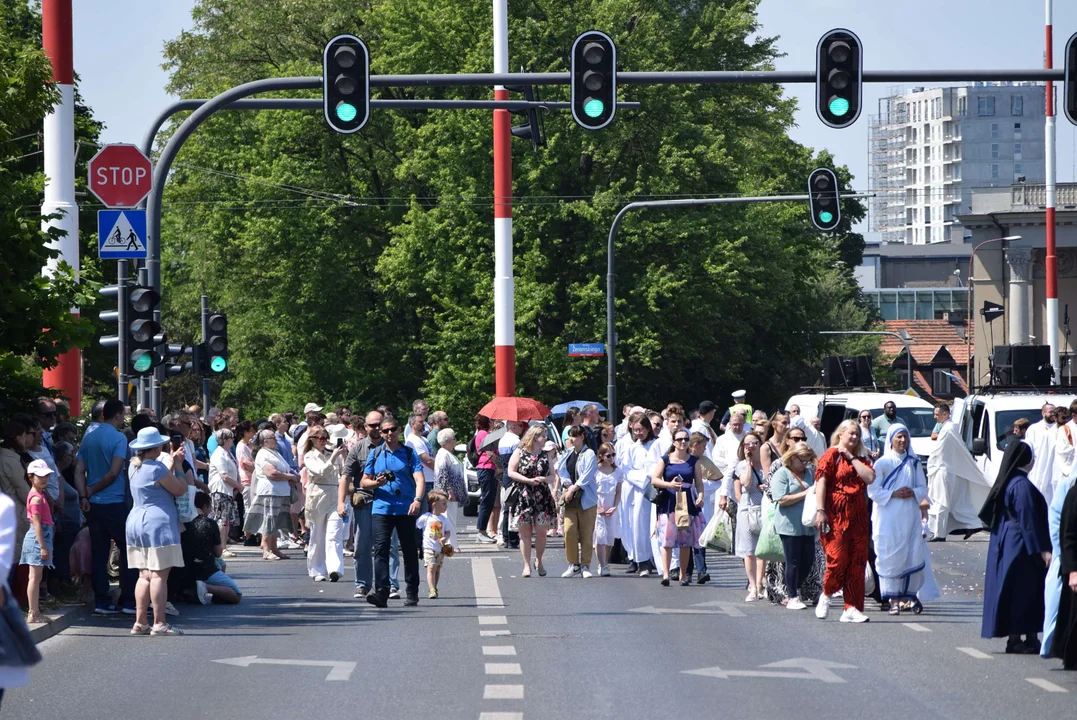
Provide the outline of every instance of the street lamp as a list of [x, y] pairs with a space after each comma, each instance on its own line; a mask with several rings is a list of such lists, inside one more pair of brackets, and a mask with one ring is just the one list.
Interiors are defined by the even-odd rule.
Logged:
[[911, 353], [909, 347], [909, 343], [912, 339], [905, 328], [901, 328], [899, 332], [879, 331], [818, 331], [822, 335], [882, 335], [896, 337], [903, 345], [906, 353], [907, 367], [907, 391], [912, 389], [912, 380]]
[[1004, 243], [1023, 239], [1019, 234], [986, 240], [976, 245], [970, 256], [967, 289], [967, 308], [966, 321], [968, 328], [966, 335], [967, 357], [966, 380], [970, 393], [973, 387], [972, 362], [974, 323], [971, 316], [972, 297], [975, 279], [974, 274], [974, 262], [976, 253], [983, 245], [994, 242], [1000, 242]]

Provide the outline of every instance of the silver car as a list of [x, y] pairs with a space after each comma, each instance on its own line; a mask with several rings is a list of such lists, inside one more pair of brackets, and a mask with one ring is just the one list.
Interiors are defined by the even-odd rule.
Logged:
[[[477, 516], [479, 501], [481, 494], [477, 475], [477, 471], [467, 458], [467, 444], [458, 444], [455, 449], [464, 466], [465, 476], [468, 494], [468, 503], [463, 509], [463, 515], [470, 517]], [[545, 426], [548, 437], [554, 442], [559, 453], [564, 450], [560, 432], [549, 417], [543, 420], [531, 420], [529, 425], [541, 424]]]

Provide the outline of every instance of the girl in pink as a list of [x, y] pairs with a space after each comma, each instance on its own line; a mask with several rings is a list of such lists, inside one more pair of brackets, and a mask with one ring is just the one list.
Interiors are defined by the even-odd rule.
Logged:
[[54, 533], [54, 524], [51, 508], [45, 494], [52, 471], [44, 460], [34, 460], [28, 466], [27, 473], [32, 485], [27, 498], [27, 517], [32, 522], [23, 541], [20, 564], [29, 565], [29, 577], [27, 595], [29, 604], [28, 623], [40, 623], [48, 621], [40, 612], [40, 588], [44, 573], [44, 567], [53, 568], [52, 557]]

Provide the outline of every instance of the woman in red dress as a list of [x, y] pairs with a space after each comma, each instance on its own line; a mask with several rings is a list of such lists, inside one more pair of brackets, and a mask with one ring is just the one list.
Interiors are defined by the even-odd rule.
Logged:
[[865, 569], [868, 562], [870, 533], [866, 488], [875, 480], [874, 471], [861, 440], [860, 430], [855, 420], [845, 420], [832, 435], [831, 446], [821, 457], [816, 470], [816, 494], [817, 502], [816, 525], [820, 530], [826, 561], [823, 591], [816, 608], [816, 616], [821, 619], [827, 618], [831, 596], [842, 589], [845, 609], [839, 621], [847, 623], [863, 623], [870, 619], [863, 614], [865, 595]]

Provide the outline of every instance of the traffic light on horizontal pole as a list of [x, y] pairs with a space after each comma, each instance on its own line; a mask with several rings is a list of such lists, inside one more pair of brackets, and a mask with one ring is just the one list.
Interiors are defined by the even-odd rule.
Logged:
[[613, 120], [616, 110], [616, 50], [612, 39], [602, 32], [590, 31], [580, 35], [572, 45], [570, 74], [571, 94], [570, 108], [573, 118], [581, 127], [591, 130], [597, 130], [607, 126]]
[[1074, 34], [1068, 41], [1065, 48], [1064, 63], [1065, 70], [1064, 79], [1064, 108], [1066, 116], [1072, 124], [1077, 125], [1077, 34]]
[[849, 30], [836, 29], [824, 34], [817, 47], [816, 86], [816, 111], [821, 121], [829, 127], [839, 129], [848, 127], [855, 123], [861, 111], [862, 87], [862, 47], [859, 38]]
[[834, 230], [840, 224], [840, 192], [836, 175], [828, 168], [819, 168], [812, 172], [809, 178], [809, 202], [812, 222], [819, 230], [826, 231]]
[[355, 133], [365, 125], [369, 117], [369, 53], [364, 43], [353, 35], [340, 35], [327, 42], [323, 55], [323, 108], [327, 123], [335, 132], [347, 134]]

